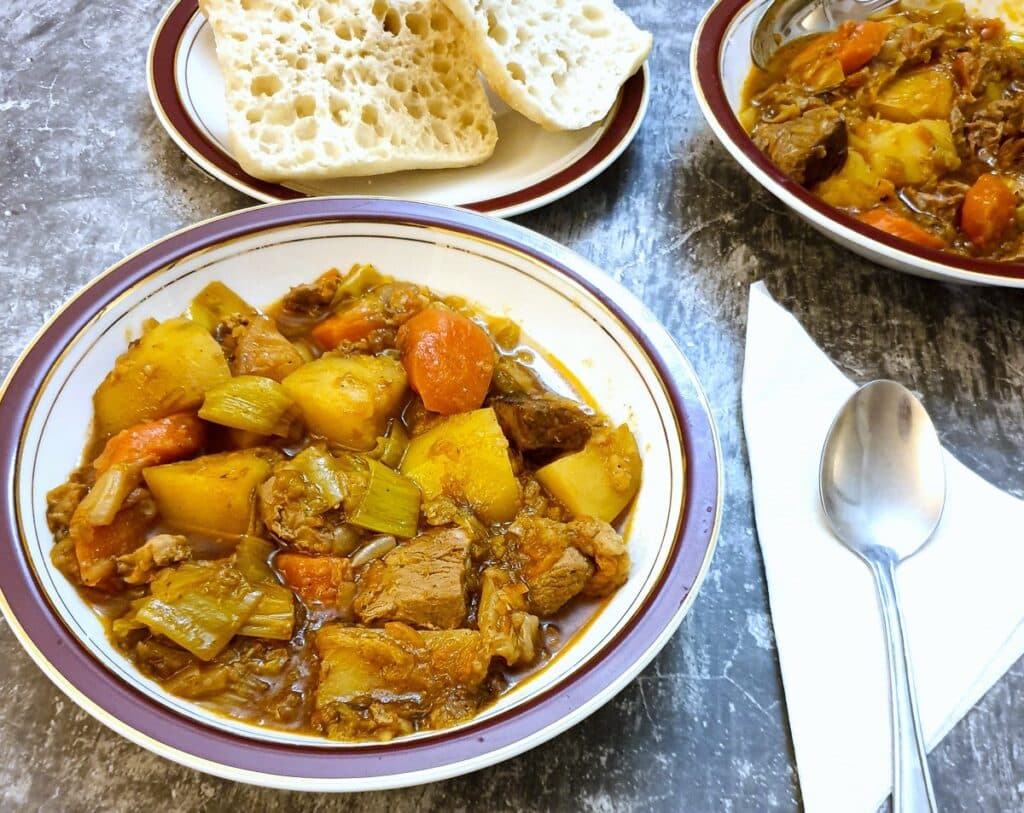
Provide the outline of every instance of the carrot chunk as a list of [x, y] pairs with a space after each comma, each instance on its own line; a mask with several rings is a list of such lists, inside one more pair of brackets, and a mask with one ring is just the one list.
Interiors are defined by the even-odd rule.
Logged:
[[893, 236], [926, 248], [942, 249], [947, 247], [946, 242], [941, 238], [927, 231], [908, 219], [881, 208], [877, 208], [858, 216], [860, 221]]
[[1016, 205], [1016, 197], [1007, 185], [996, 174], [987, 174], [981, 176], [967, 192], [964, 201], [961, 212], [961, 228], [976, 246], [983, 248], [987, 247], [998, 240], [1010, 225], [1014, 217]]
[[343, 582], [352, 582], [351, 568], [348, 559], [334, 556], [315, 556], [285, 552], [281, 552], [274, 560], [274, 565], [280, 572], [288, 586], [307, 604], [333, 605], [337, 602], [339, 589]]
[[879, 53], [891, 29], [888, 24], [874, 21], [855, 22], [849, 21], [840, 26], [836, 33], [837, 48], [835, 54], [847, 75], [851, 74], [864, 66]]
[[410, 385], [420, 396], [428, 410], [448, 415], [470, 411], [481, 406], [489, 388], [494, 366], [494, 350], [491, 340], [483, 329], [467, 318], [457, 313], [439, 308], [427, 308], [406, 322], [398, 332], [397, 343]]
[[350, 307], [331, 316], [314, 327], [310, 334], [321, 350], [332, 350], [345, 341], [356, 342], [363, 340], [373, 331], [385, 325], [384, 315], [370, 303], [358, 302]]
[[125, 463], [147, 466], [172, 462], [191, 456], [201, 449], [205, 441], [205, 424], [193, 413], [178, 413], [163, 418], [138, 424], [113, 435], [107, 442], [103, 451], [92, 464], [99, 475], [114, 464]]

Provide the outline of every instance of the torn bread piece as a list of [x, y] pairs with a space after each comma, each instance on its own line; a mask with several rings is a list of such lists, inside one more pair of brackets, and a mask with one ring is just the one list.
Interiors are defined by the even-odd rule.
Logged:
[[550, 130], [580, 129], [602, 119], [610, 111], [624, 82], [637, 71], [650, 52], [653, 35], [640, 29], [610, 0], [443, 0], [465, 28], [478, 66], [493, 90], [512, 108]]
[[455, 167], [477, 164], [491, 156], [498, 138], [492, 113], [472, 58], [460, 43], [466, 33], [439, 0], [200, 0], [201, 9], [213, 28], [218, 59], [225, 83], [230, 144], [235, 158], [247, 173], [267, 181], [308, 180], [387, 173], [401, 170]]

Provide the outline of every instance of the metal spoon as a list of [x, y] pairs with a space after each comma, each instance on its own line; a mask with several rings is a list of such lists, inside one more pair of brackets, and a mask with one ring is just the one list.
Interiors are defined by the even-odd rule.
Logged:
[[774, 0], [763, 13], [751, 38], [751, 56], [756, 66], [766, 69], [772, 57], [781, 45], [799, 37], [832, 30], [847, 20], [864, 20], [881, 10], [895, 4], [898, 0]]
[[946, 490], [942, 451], [933, 425], [924, 408], [909, 390], [894, 381], [878, 380], [865, 385], [846, 402], [833, 423], [823, 448], [820, 470], [820, 494], [825, 515], [835, 535], [869, 565], [874, 575], [887, 636], [893, 733], [895, 811], [936, 811], [924, 746], [910, 660], [899, 607], [895, 573], [896, 565], [919, 550], [932, 535], [942, 515]]

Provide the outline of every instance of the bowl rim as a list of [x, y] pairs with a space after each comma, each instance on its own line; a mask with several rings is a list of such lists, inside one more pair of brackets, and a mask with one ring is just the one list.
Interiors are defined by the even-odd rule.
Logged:
[[[6, 549], [8, 564], [0, 573], [0, 608], [22, 646], [42, 670], [69, 698], [105, 725], [139, 745], [180, 764], [225, 778], [276, 788], [319, 791], [356, 791], [394, 788], [452, 777], [498, 763], [544, 742], [593, 713], [629, 683], [663, 647], [691, 607], [711, 561], [720, 528], [724, 490], [721, 448], [710, 406], [691, 365], [656, 318], [621, 285], [569, 249], [517, 225], [459, 208], [381, 198], [332, 197], [306, 199], [258, 206], [206, 220], [163, 237], [109, 267], [68, 300], [44, 325], [13, 365], [0, 390], [0, 442], [17, 453], [0, 457], [0, 469], [7, 511], [0, 525], [0, 550]], [[534, 697], [489, 718], [424, 739], [403, 740], [351, 750], [259, 741], [185, 718], [117, 679], [63, 626], [37, 582], [22, 543], [16, 506], [16, 470], [22, 454], [23, 426], [57, 358], [97, 314], [129, 288], [187, 256], [230, 240], [284, 227], [326, 222], [367, 222], [422, 227], [439, 232], [455, 232], [519, 254], [581, 286], [615, 317], [646, 355], [662, 383], [683, 440], [685, 503], [667, 564], [647, 599], [593, 659]]]
[[754, 13], [771, 0], [717, 0], [703, 17], [693, 37], [690, 55], [691, 82], [699, 105], [713, 132], [731, 155], [756, 181], [809, 222], [849, 243], [856, 244], [873, 255], [918, 271], [953, 281], [1024, 288], [1024, 262], [1006, 262], [962, 256], [905, 242], [870, 227], [819, 199], [780, 171], [756, 146], [741, 125], [726, 96], [721, 68], [723, 44], [730, 28], [741, 14]]

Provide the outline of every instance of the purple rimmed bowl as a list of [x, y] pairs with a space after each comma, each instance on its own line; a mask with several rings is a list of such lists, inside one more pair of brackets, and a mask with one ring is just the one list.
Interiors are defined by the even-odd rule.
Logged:
[[753, 66], [749, 45], [754, 28], [771, 0], [719, 0], [708, 11], [694, 35], [691, 51], [691, 77], [697, 100], [713, 132], [730, 154], [754, 179], [816, 229], [839, 244], [877, 263], [919, 276], [947, 281], [1024, 288], [1024, 263], [976, 259], [916, 246], [883, 233], [830, 206], [787, 177], [764, 156], [745, 132], [736, 115], [741, 106], [743, 87]]
[[[532, 748], [585, 718], [620, 691], [663, 647], [692, 604], [712, 556], [721, 515], [723, 463], [712, 416], [694, 372], [668, 334], [635, 297], [580, 256], [521, 227], [462, 210], [383, 199], [323, 198], [259, 207], [220, 217], [172, 234], [111, 267], [70, 300], [44, 327], [9, 373], [0, 400], [0, 431], [9, 454], [0, 461], [6, 504], [0, 540], [6, 565], [0, 572], [0, 606], [20, 642], [50, 679], [88, 713], [135, 743], [179, 763], [223, 777], [273, 787], [321, 791], [373, 790], [433, 781], [479, 769]], [[546, 667], [464, 725], [380, 743], [338, 743], [305, 735], [259, 728], [213, 713], [168, 694], [138, 671], [108, 643], [99, 620], [50, 562], [51, 537], [45, 523], [45, 494], [76, 465], [89, 429], [92, 392], [146, 318], [176, 316], [205, 284], [221, 279], [255, 304], [274, 301], [291, 285], [311, 279], [327, 267], [372, 261], [382, 272], [468, 298], [490, 312], [518, 320], [531, 340], [560, 358], [612, 419], [628, 421], [642, 450], [645, 472], [626, 536], [634, 563], [628, 581]]]

